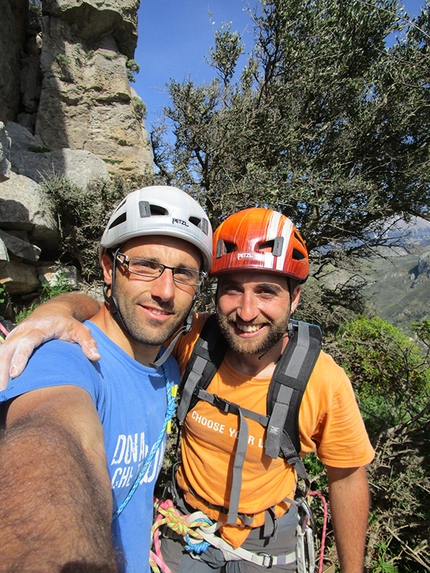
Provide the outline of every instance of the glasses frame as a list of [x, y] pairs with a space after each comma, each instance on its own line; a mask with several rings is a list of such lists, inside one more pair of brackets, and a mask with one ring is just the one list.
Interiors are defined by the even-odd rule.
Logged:
[[[122, 253], [119, 252], [114, 256], [119, 264], [127, 267], [129, 273], [147, 279], [148, 281], [157, 279], [163, 274], [166, 269], [172, 270], [172, 275], [173, 281], [177, 284], [193, 287], [199, 287], [207, 277], [209, 275], [204, 271], [200, 271], [186, 267], [173, 267], [148, 259], [141, 257], [129, 257]], [[136, 272], [130, 269], [130, 264], [133, 260], [146, 261], [152, 265], [157, 269], [158, 275], [149, 275]], [[199, 282], [195, 283], [190, 283], [184, 282], [175, 278], [176, 272], [180, 272], [184, 270], [188, 270], [198, 274], [199, 278]]]

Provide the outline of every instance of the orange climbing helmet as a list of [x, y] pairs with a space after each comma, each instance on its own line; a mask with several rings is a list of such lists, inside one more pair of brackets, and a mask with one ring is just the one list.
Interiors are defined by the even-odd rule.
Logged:
[[214, 234], [213, 245], [213, 263], [210, 275], [215, 277], [228, 272], [239, 269], [271, 272], [284, 275], [302, 282], [306, 281], [309, 273], [309, 264], [308, 253], [303, 239], [290, 219], [278, 212], [263, 208], [250, 208], [238, 212], [228, 217], [217, 229]]

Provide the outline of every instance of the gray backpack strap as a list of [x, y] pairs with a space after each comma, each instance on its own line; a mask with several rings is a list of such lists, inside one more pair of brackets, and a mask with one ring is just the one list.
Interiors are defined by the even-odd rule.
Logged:
[[[248, 442], [248, 424], [241, 410], [239, 410], [239, 427], [237, 443], [233, 466], [233, 475], [228, 508], [229, 509], [227, 519], [227, 524], [236, 524], [239, 516], [238, 510], [242, 485], [242, 472], [246, 454]], [[243, 521], [244, 525], [250, 525], [254, 521], [252, 517], [240, 515], [241, 520]]]
[[177, 416], [179, 421], [183, 422], [188, 411], [193, 408], [198, 400], [198, 388], [206, 389], [222, 362], [227, 348], [227, 344], [219, 329], [217, 320], [214, 314], [207, 319], [197, 340], [194, 347], [182, 379], [180, 391], [181, 398], [178, 408]]
[[282, 455], [288, 463], [295, 465], [299, 459], [300, 443], [298, 425], [298, 416], [303, 393], [321, 350], [321, 332], [318, 326], [302, 322], [290, 321], [290, 340], [278, 363], [273, 375], [268, 395], [268, 410], [270, 417], [265, 444], [265, 453], [270, 457], [275, 458]]

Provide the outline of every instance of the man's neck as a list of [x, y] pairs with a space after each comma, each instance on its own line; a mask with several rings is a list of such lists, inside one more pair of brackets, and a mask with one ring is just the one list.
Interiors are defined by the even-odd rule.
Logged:
[[100, 328], [108, 338], [125, 352], [132, 358], [143, 365], [148, 366], [156, 360], [160, 347], [150, 345], [146, 345], [133, 340], [127, 336], [113, 317], [105, 305], [100, 308], [99, 312], [95, 315], [90, 320]]

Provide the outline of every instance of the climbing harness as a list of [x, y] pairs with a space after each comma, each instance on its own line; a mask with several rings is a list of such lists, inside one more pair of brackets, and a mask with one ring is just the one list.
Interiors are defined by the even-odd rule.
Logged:
[[[287, 554], [275, 556], [263, 552], [255, 553], [240, 547], [235, 549], [219, 536], [216, 532], [222, 524], [218, 522], [212, 522], [202, 511], [197, 511], [190, 514], [182, 514], [172, 500], [155, 500], [155, 509], [156, 517], [152, 529], [152, 542], [153, 548], [150, 552], [150, 566], [154, 573], [171, 573], [170, 569], [164, 562], [161, 551], [160, 536], [160, 528], [165, 525], [183, 537], [186, 542], [185, 549], [194, 553], [197, 557], [211, 545], [220, 550], [227, 561], [238, 560], [246, 560], [268, 569], [277, 565], [291, 565], [296, 564], [296, 573], [315, 573], [314, 523], [311, 511], [307, 501], [303, 498], [297, 497], [292, 503], [298, 507], [299, 513], [299, 519], [296, 529], [297, 539], [295, 551]], [[320, 497], [324, 506], [324, 516], [320, 552], [318, 573], [322, 573], [326, 531], [328, 515], [326, 501], [320, 492], [309, 492], [308, 497], [316, 495]]]
[[169, 380], [165, 366], [162, 363], [161, 368], [162, 368], [166, 384], [167, 401], [167, 405], [165, 417], [163, 425], [159, 435], [157, 439], [154, 443], [149, 454], [146, 459], [144, 464], [136, 478], [135, 482], [126, 497], [116, 511], [113, 513], [112, 520], [117, 519], [127, 505], [144, 478], [146, 473], [152, 462], [157, 451], [160, 447], [164, 440], [166, 435], [171, 432], [172, 420], [175, 414], [176, 408], [177, 385]]

